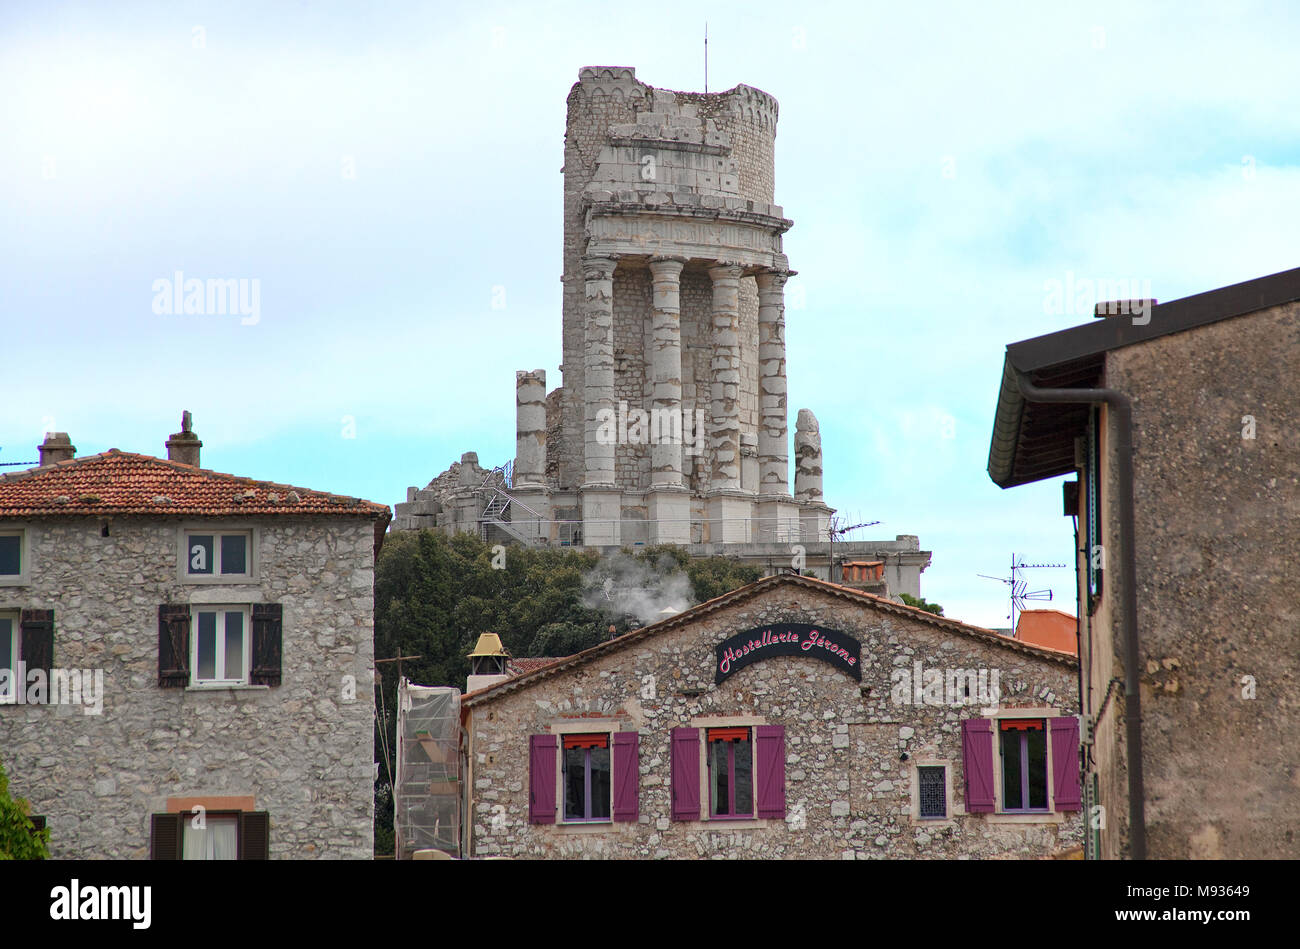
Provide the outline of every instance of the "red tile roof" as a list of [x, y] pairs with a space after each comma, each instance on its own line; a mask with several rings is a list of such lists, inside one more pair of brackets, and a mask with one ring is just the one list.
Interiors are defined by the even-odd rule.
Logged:
[[112, 450], [105, 452], [0, 476], [0, 518], [31, 516], [125, 514], [226, 516], [269, 515], [359, 515], [373, 517], [385, 525], [391, 517], [388, 507], [359, 499], [216, 472], [150, 456]]
[[513, 676], [526, 674], [567, 657], [515, 657], [509, 659], [507, 665], [507, 673]]

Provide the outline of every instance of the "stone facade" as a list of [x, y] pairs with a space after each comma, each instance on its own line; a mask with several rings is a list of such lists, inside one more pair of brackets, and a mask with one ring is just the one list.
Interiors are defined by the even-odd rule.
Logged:
[[[88, 715], [80, 705], [0, 704], [0, 752], [13, 789], [47, 820], [53, 858], [148, 858], [151, 852], [151, 815], [188, 810], [192, 804], [268, 814], [270, 858], [371, 858], [373, 831], [373, 593], [377, 505], [352, 514], [206, 517], [116, 513], [105, 516], [0, 517], [0, 531], [21, 531], [25, 572], [18, 582], [0, 582], [0, 614], [52, 610], [54, 668], [102, 671], [102, 713]], [[281, 605], [279, 684], [165, 688], [160, 685], [160, 605], [164, 604], [245, 606]], [[246, 578], [194, 581], [182, 568], [187, 529], [243, 531], [250, 537], [251, 572]], [[0, 503], [6, 497], [6, 480], [0, 478]], [[239, 481], [240, 490], [263, 483]]]
[[[475, 857], [560, 858], [860, 858], [1046, 857], [1081, 846], [1084, 824], [1078, 810], [1036, 814], [971, 813], [963, 805], [963, 719], [975, 716], [1065, 717], [1077, 714], [1077, 666], [1071, 657], [1015, 643], [1005, 637], [804, 577], [772, 577], [674, 617], [496, 687], [466, 696], [470, 775], [466, 851]], [[673, 820], [670, 790], [670, 732], [675, 727], [722, 725], [784, 725], [786, 819]], [[639, 734], [638, 817], [632, 822], [532, 824], [530, 818], [530, 735], [588, 730]], [[802, 623], [843, 632], [861, 642], [861, 683], [840, 668], [806, 656], [778, 656], [750, 664], [715, 686], [716, 646], [740, 631], [782, 623]], [[999, 670], [1002, 696], [996, 708], [900, 702], [900, 670], [914, 671], [917, 662], [925, 669]], [[917, 817], [917, 766], [946, 768], [947, 818]]]
[[1084, 620], [1094, 662], [1085, 664], [1095, 715], [1100, 800], [1110, 818], [1099, 855], [1112, 858], [1125, 853], [1128, 821], [1124, 689], [1110, 689], [1110, 679], [1124, 676], [1123, 643], [1117, 632], [1123, 557], [1136, 557], [1142, 666], [1140, 670], [1148, 855], [1172, 859], [1300, 857], [1300, 769], [1295, 683], [1300, 672], [1297, 656], [1296, 591], [1300, 586], [1300, 538], [1295, 530], [1300, 464], [1300, 303], [1290, 303], [1107, 353], [1105, 383], [1134, 399], [1135, 551], [1123, 550], [1114, 487], [1113, 419], [1103, 413], [1103, 539], [1108, 563], [1101, 595]]

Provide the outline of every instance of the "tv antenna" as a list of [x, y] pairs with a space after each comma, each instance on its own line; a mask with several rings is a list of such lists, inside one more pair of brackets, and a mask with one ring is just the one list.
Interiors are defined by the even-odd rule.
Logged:
[[880, 521], [865, 522], [846, 526], [841, 526], [846, 518], [839, 518], [831, 516], [828, 531], [829, 546], [828, 551], [828, 580], [835, 583], [833, 547], [836, 537], [845, 535], [856, 529], [877, 525]]
[[1026, 601], [1052, 601], [1053, 592], [1049, 589], [1029, 591], [1028, 582], [1020, 576], [1020, 571], [1032, 569], [1053, 568], [1067, 568], [1068, 564], [1040, 563], [1026, 563], [1022, 560], [1017, 562], [1016, 554], [1011, 554], [1010, 577], [995, 577], [981, 574], [977, 576], [1005, 583], [1010, 589], [1010, 610], [1011, 632], [1014, 637], [1018, 612], [1024, 612]]

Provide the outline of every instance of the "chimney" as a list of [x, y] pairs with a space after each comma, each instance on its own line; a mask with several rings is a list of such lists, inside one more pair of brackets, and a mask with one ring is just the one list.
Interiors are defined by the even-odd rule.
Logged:
[[494, 633], [482, 633], [479, 638], [474, 649], [469, 655], [471, 662], [471, 673], [467, 679], [466, 691], [471, 692], [505, 681], [509, 676], [507, 669], [510, 654], [504, 647], [498, 635]]
[[200, 450], [202, 443], [192, 429], [192, 420], [191, 413], [187, 410], [182, 413], [182, 431], [172, 434], [165, 444], [167, 449], [168, 460], [192, 466], [198, 468], [200, 463]]
[[51, 433], [47, 432], [45, 436], [45, 441], [38, 447], [40, 467], [50, 466], [60, 462], [70, 460], [75, 457], [76, 448], [72, 445], [68, 434], [64, 432]]

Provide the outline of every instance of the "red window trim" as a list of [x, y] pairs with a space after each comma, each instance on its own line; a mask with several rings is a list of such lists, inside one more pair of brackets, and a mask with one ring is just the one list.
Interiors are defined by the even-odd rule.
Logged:
[[715, 728], [708, 730], [708, 739], [709, 743], [723, 741], [750, 740], [750, 736], [751, 728], [747, 727], [737, 727]]
[[563, 735], [563, 749], [582, 748], [609, 748], [609, 734], [580, 734], [578, 735]]
[[1045, 723], [1043, 719], [1000, 719], [999, 726], [1000, 731], [1041, 731], [1045, 730]]

